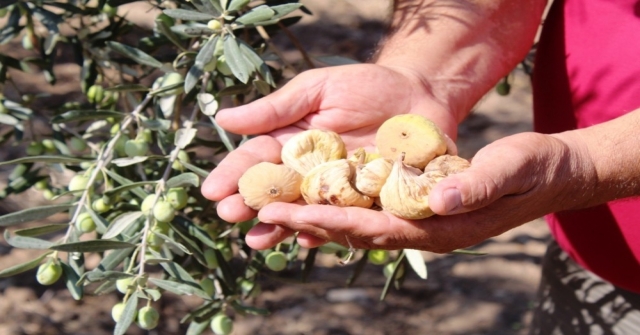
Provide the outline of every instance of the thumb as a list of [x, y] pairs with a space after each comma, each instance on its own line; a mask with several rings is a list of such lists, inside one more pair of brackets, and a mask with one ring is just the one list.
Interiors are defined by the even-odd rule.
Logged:
[[523, 193], [527, 191], [526, 180], [515, 165], [487, 163], [487, 160], [483, 162], [472, 166], [463, 172], [449, 176], [436, 184], [429, 194], [429, 206], [437, 215], [449, 215], [469, 212], [486, 206], [506, 195]]
[[253, 102], [242, 106], [220, 110], [216, 115], [216, 120], [221, 127], [233, 133], [250, 135], [255, 134], [267, 133], [294, 123], [298, 121], [310, 113], [315, 112], [320, 104], [323, 84], [321, 70], [309, 70], [297, 76], [277, 91]]

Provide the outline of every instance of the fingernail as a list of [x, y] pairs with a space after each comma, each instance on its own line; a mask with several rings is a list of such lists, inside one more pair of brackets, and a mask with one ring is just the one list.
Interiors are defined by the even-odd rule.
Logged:
[[448, 214], [453, 214], [457, 211], [462, 207], [461, 197], [460, 190], [453, 188], [451, 189], [446, 189], [443, 193], [443, 197], [445, 205], [445, 212]]

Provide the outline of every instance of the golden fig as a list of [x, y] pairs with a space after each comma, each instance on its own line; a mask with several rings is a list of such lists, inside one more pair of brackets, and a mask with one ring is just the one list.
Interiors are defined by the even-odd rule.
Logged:
[[404, 114], [394, 116], [383, 123], [378, 130], [376, 134], [376, 145], [381, 156], [385, 158], [395, 160], [404, 152], [404, 164], [421, 169], [424, 169], [428, 162], [437, 156], [443, 155], [447, 150], [447, 142], [443, 133], [437, 125], [427, 118], [420, 115], [412, 114]]
[[349, 159], [349, 160], [358, 164], [365, 164], [370, 162], [378, 158], [382, 158], [381, 157], [379, 153], [366, 152], [364, 148], [358, 148], [352, 155]]
[[343, 207], [352, 206], [368, 208], [372, 206], [373, 202], [372, 198], [358, 192], [353, 185], [353, 180], [355, 176], [355, 164], [350, 162], [346, 159], [340, 159], [323, 163], [313, 168], [303, 179], [301, 187], [302, 196], [308, 204], [328, 204]]
[[238, 184], [239, 192], [242, 196], [246, 205], [255, 210], [259, 210], [268, 204], [274, 202], [292, 202], [296, 200], [300, 197], [300, 187], [302, 180], [302, 176], [292, 169], [283, 165], [266, 162], [262, 162], [249, 168], [240, 178]]
[[365, 164], [359, 164], [356, 168], [355, 186], [358, 191], [363, 194], [372, 197], [378, 197], [383, 186], [388, 177], [391, 172], [393, 165], [393, 161], [385, 158], [377, 158]]
[[313, 129], [307, 130], [295, 135], [285, 143], [282, 149], [281, 156], [284, 165], [288, 166], [304, 176], [313, 168], [318, 165], [325, 162], [346, 158], [346, 148], [344, 142], [336, 132]]
[[384, 210], [385, 210], [400, 218], [414, 220], [423, 219], [428, 217], [434, 215], [433, 211], [429, 208], [428, 195], [436, 182], [428, 177], [427, 175], [423, 175], [421, 170], [407, 165], [403, 163], [403, 155], [401, 154], [395, 161], [391, 172], [380, 192], [380, 202]]
[[424, 170], [425, 173], [429, 172], [436, 171], [440, 172], [446, 176], [464, 171], [465, 170], [470, 167], [469, 161], [463, 158], [458, 156], [446, 154], [435, 158], [427, 164]]

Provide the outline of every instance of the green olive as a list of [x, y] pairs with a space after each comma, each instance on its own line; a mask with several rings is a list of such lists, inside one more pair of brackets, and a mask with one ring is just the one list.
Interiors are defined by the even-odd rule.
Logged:
[[137, 139], [133, 139], [135, 140], [129, 140], [125, 142], [125, 147], [124, 149], [127, 156], [132, 157], [140, 156], [144, 156], [148, 153], [149, 149], [149, 145], [146, 141]]
[[57, 148], [54, 141], [50, 139], [44, 139], [43, 141], [42, 139], [42, 144], [45, 151], [45, 152], [50, 153], [55, 153], [57, 150]]
[[50, 259], [47, 263], [40, 265], [37, 271], [36, 278], [38, 282], [42, 285], [51, 285], [58, 281], [62, 275], [63, 271], [61, 266], [58, 262]]
[[385, 264], [388, 260], [389, 258], [389, 254], [387, 250], [370, 250], [368, 253], [368, 259], [372, 264], [379, 265]]
[[116, 287], [119, 292], [123, 294], [126, 294], [129, 289], [130, 285], [131, 287], [134, 281], [134, 277], [125, 277], [127, 278], [122, 278], [117, 280], [116, 283]]
[[259, 295], [261, 291], [260, 285], [256, 282], [247, 279], [243, 279], [240, 283], [240, 287], [243, 295], [246, 296], [251, 297], [255, 297]]
[[95, 230], [96, 226], [95, 222], [91, 216], [88, 212], [84, 212], [80, 214], [76, 220], [76, 227], [80, 232], [85, 233], [89, 233]]
[[150, 194], [145, 197], [140, 207], [140, 209], [144, 214], [148, 214], [152, 211], [152, 207], [157, 197], [155, 194]]
[[99, 104], [104, 98], [104, 88], [100, 85], [92, 85], [87, 91], [86, 95], [88, 100], [91, 104]]
[[26, 50], [32, 50], [34, 47], [33, 42], [31, 38], [30, 34], [27, 34], [23, 36], [22, 43], [22, 47]]
[[86, 189], [88, 185], [89, 179], [87, 176], [81, 175], [75, 175], [70, 181], [68, 187], [69, 191], [75, 192], [78, 191], [84, 190]]
[[34, 184], [34, 188], [42, 191], [48, 189], [48, 181], [45, 179], [41, 179], [43, 180], [40, 180]]
[[221, 55], [218, 59], [217, 61], [216, 68], [218, 72], [225, 76], [231, 76], [234, 74], [233, 73], [226, 61], [225, 55]]
[[215, 19], [211, 19], [213, 20], [208, 21], [207, 26], [210, 30], [212, 30], [216, 31], [221, 29], [222, 28], [222, 24], [219, 20]]
[[9, 109], [4, 105], [4, 99], [0, 100], [0, 114], [7, 114], [9, 113]]
[[215, 293], [215, 289], [213, 280], [211, 278], [205, 277], [207, 278], [202, 279], [200, 283], [200, 287], [201, 287], [203, 291], [207, 293], [207, 295], [211, 296]]
[[223, 239], [219, 239], [215, 241], [215, 245], [216, 247], [221, 253], [223, 257], [226, 261], [230, 261], [233, 257], [233, 251], [229, 244], [227, 240]]
[[94, 200], [92, 203], [92, 209], [98, 213], [103, 213], [108, 211], [113, 207], [110, 205], [106, 204], [103, 198], [101, 198]]
[[217, 42], [216, 43], [213, 55], [217, 58], [224, 54], [224, 42], [223, 38], [218, 38]]
[[162, 233], [162, 232], [153, 229], [148, 233], [147, 238], [147, 242], [150, 247], [157, 251], [158, 250], [163, 246], [165, 242], [164, 238], [157, 234], [155, 232]]
[[220, 313], [215, 316], [211, 321], [210, 326], [212, 331], [217, 335], [226, 335], [230, 334], [233, 330], [233, 321], [227, 315]]
[[68, 145], [70, 149], [76, 152], [80, 152], [84, 151], [87, 147], [87, 144], [85, 140], [81, 138], [77, 137], [70, 137]]
[[44, 199], [49, 200], [53, 200], [53, 199], [56, 195], [53, 191], [49, 189], [45, 189], [42, 194], [43, 194]]
[[219, 265], [215, 252], [215, 250], [211, 249], [206, 249], [203, 254], [208, 268], [211, 269], [216, 269]]
[[[388, 263], [383, 269], [383, 273], [386, 278], [387, 278], [392, 274], [395, 269], [395, 263]], [[396, 273], [395, 278], [396, 279], [401, 278], [404, 274], [404, 266], [400, 264], [400, 267]]]
[[279, 251], [273, 251], [267, 255], [265, 259], [265, 263], [270, 270], [275, 271], [281, 271], [285, 269], [287, 265], [287, 258], [285, 254], [283, 252]]
[[128, 142], [129, 138], [125, 136], [120, 136], [116, 141], [114, 148], [118, 156], [125, 156], [127, 155], [125, 149], [126, 143]]
[[112, 317], [115, 322], [118, 322], [122, 315], [125, 307], [127, 305], [123, 302], [121, 302], [116, 304], [112, 307], [111, 314]]
[[44, 150], [44, 146], [41, 145], [43, 144], [37, 141], [33, 141], [32, 143], [31, 141], [27, 147], [27, 151], [26, 151], [28, 156], [36, 156], [41, 155]]
[[146, 306], [139, 309], [137, 319], [138, 326], [143, 329], [148, 330], [156, 328], [158, 324], [160, 316], [157, 310], [150, 306]]
[[172, 188], [167, 191], [166, 200], [171, 204], [174, 209], [179, 210], [184, 208], [187, 204], [188, 198], [188, 194], [184, 188]]
[[173, 207], [172, 207], [170, 203], [163, 200], [159, 200], [156, 204], [153, 209], [153, 214], [156, 220], [162, 222], [168, 222], [172, 221], [175, 216], [175, 211]]
[[108, 4], [105, 4], [102, 9], [101, 11], [107, 15], [109, 17], [114, 17], [117, 13], [117, 7], [113, 7]]
[[[181, 73], [175, 72], [170, 72], [164, 76], [160, 84], [160, 87], [163, 88], [169, 87], [183, 82], [184, 78]], [[184, 85], [180, 85], [176, 87], [158, 94], [160, 96], [165, 96], [176, 95], [181, 94], [184, 90]]]
[[181, 149], [178, 153], [177, 158], [172, 164], [172, 169], [180, 171], [184, 170], [184, 165], [180, 162], [184, 162], [188, 163], [191, 161], [187, 152]]

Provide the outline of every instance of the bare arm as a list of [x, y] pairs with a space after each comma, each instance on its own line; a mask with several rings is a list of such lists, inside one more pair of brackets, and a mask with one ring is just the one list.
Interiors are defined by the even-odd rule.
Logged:
[[546, 5], [547, 0], [527, 0], [523, 1], [501, 0], [397, 0], [394, 5], [394, 10], [390, 32], [376, 58], [376, 64], [396, 68], [403, 68], [416, 74], [428, 92], [455, 115], [459, 123], [464, 118], [478, 100], [525, 57], [532, 45]]

